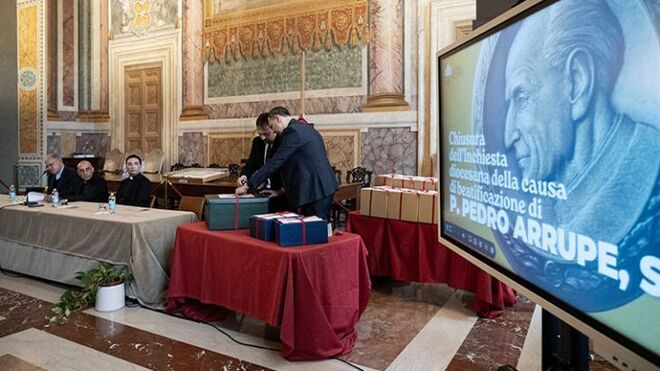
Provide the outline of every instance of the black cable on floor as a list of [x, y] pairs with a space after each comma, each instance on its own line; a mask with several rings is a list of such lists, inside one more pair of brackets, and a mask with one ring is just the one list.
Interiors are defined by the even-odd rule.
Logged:
[[358, 370], [363, 371], [364, 371], [363, 369], [352, 363], [348, 361], [344, 360], [340, 358], [335, 357], [331, 357], [334, 359], [342, 362]]
[[1, 267], [3, 266], [0, 266], [0, 273], [1, 273], [9, 277], [19, 278], [23, 277], [27, 277], [26, 276], [18, 273], [14, 273], [6, 270]]
[[[198, 321], [190, 319], [185, 317], [172, 314], [167, 312], [163, 310], [159, 310], [147, 307], [142, 305], [138, 302], [136, 306], [142, 306], [143, 308], [151, 310], [171, 316], [184, 319], [191, 321], [208, 325], [214, 328], [236, 343], [245, 346], [260, 349], [279, 352], [281, 349], [263, 346], [255, 344], [247, 343], [240, 341], [236, 339], [227, 332], [218, 326], [212, 323], [203, 321]], [[358, 370], [363, 371], [363, 369], [352, 363], [336, 357], [331, 358], [344, 363]]]

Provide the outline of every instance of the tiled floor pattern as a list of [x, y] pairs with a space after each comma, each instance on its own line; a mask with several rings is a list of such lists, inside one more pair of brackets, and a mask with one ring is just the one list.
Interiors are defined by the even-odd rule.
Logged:
[[[260, 370], [269, 369], [292, 370], [349, 370], [353, 367], [335, 359], [313, 362], [287, 362], [277, 352], [243, 346], [232, 341], [211, 326], [141, 308], [125, 308], [113, 313], [98, 313], [92, 309], [74, 314], [65, 325], [48, 325], [50, 306], [64, 289], [60, 286], [28, 278], [15, 278], [0, 274], [0, 370], [56, 370], [60, 369], [103, 370], [109, 369], [126, 370]], [[358, 340], [353, 352], [340, 357], [366, 370], [495, 370], [502, 365], [515, 365], [521, 370], [539, 369], [538, 339], [527, 338], [528, 334], [538, 337], [541, 331], [528, 331], [530, 326], [538, 326], [540, 321], [532, 319], [536, 306], [524, 297], [519, 297], [518, 304], [504, 311], [503, 317], [492, 319], [477, 318], [470, 308], [471, 294], [435, 284], [397, 283], [376, 280], [368, 307], [357, 326]], [[258, 320], [239, 314], [232, 314], [216, 324], [238, 340], [248, 343], [277, 348], [278, 330]], [[614, 370], [612, 366], [601, 359], [595, 366], [599, 370]]]

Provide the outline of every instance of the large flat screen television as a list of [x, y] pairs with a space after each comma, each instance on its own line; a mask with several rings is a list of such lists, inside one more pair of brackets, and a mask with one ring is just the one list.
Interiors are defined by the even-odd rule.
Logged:
[[614, 351], [634, 360], [640, 370], [658, 366], [660, 350], [660, 7], [655, 0], [529, 0], [475, 31], [468, 39], [440, 51], [437, 56], [439, 83], [439, 171], [441, 183], [439, 239], [451, 248], [520, 291], [552, 313]]

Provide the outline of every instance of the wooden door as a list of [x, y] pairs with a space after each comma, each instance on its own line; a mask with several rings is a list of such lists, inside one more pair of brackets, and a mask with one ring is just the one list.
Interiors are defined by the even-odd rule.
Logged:
[[125, 76], [125, 153], [137, 150], [144, 154], [156, 148], [162, 149], [162, 98], [161, 67], [137, 68], [126, 68]]

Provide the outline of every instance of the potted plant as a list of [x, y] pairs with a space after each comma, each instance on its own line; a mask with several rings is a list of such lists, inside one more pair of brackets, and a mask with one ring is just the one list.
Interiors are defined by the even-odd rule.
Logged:
[[50, 323], [62, 323], [66, 321], [71, 313], [77, 310], [86, 308], [96, 301], [96, 309], [99, 311], [111, 311], [119, 309], [124, 306], [125, 291], [125, 282], [132, 282], [132, 275], [126, 271], [126, 267], [120, 267], [105, 263], [101, 263], [98, 267], [89, 270], [85, 272], [77, 272], [75, 277], [82, 282], [83, 287], [79, 289], [69, 289], [64, 292], [60, 298], [59, 302], [54, 305], [51, 309], [54, 314], [50, 319]]

